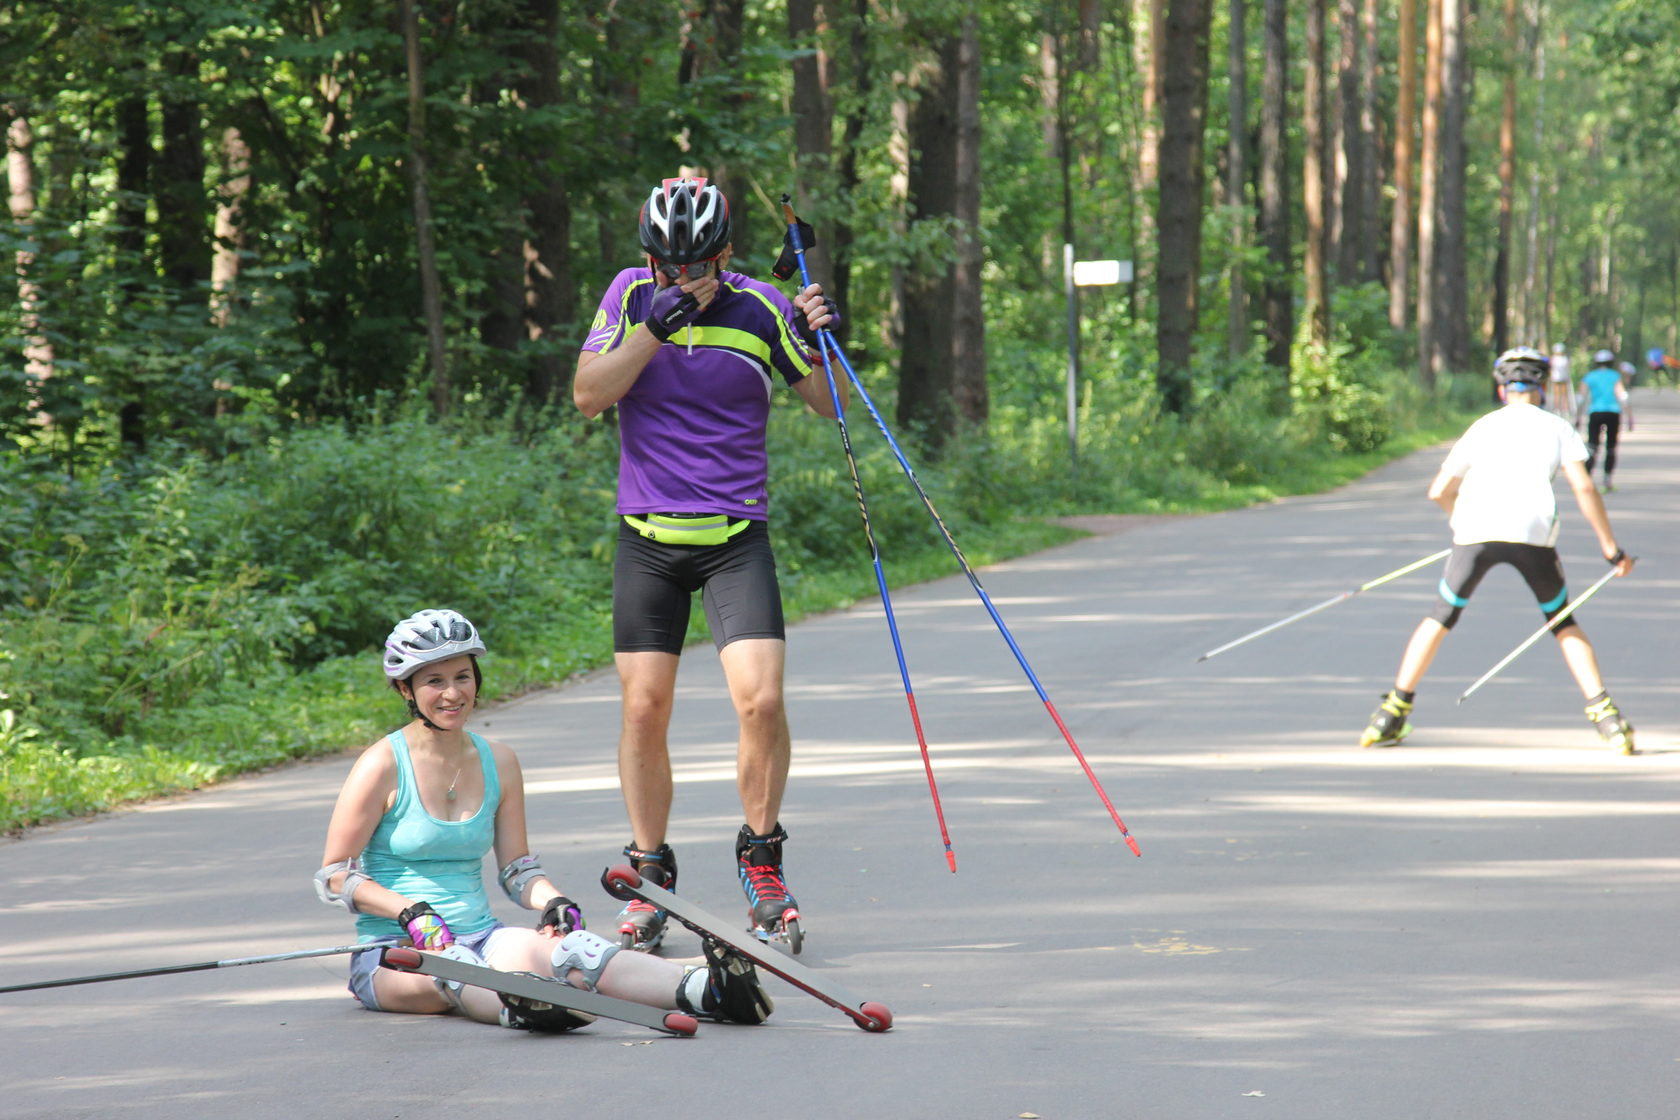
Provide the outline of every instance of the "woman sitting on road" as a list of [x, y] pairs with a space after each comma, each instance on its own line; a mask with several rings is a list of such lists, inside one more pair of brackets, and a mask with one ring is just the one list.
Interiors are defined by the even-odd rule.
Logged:
[[[324, 902], [340, 904], [355, 916], [360, 942], [400, 943], [498, 969], [531, 973], [573, 987], [712, 1019], [759, 1024], [773, 1008], [749, 961], [707, 942], [704, 961], [681, 962], [630, 952], [586, 930], [580, 910], [555, 886], [528, 848], [522, 771], [514, 751], [466, 730], [482, 681], [478, 660], [486, 649], [472, 623], [453, 610], [423, 610], [397, 624], [383, 647], [384, 673], [407, 703], [411, 721], [366, 749], [352, 767], [335, 804], [315, 889]], [[566, 1030], [589, 1021], [575, 1013], [420, 974], [381, 968], [379, 946], [352, 955], [349, 990], [368, 1009], [423, 1014], [458, 1011], [480, 1021], [531, 1030]], [[494, 847], [501, 887], [516, 904], [541, 913], [534, 929], [505, 926], [493, 916], [482, 878], [483, 857]]]

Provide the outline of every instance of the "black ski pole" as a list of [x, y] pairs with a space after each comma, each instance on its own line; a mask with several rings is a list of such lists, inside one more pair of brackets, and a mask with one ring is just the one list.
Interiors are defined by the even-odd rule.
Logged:
[[372, 942], [241, 958], [234, 958], [177, 965], [34, 982], [0, 987], [0, 994], [170, 974], [345, 954], [396, 942]]
[[[918, 479], [896, 440], [838, 342], [828, 330], [819, 330], [817, 334], [826, 359], [830, 356], [840, 364], [869, 414], [886, 440], [903, 472], [909, 480], [965, 575], [1015, 657], [1130, 849], [1136, 855], [1142, 855], [1139, 848], [1083, 753], [1067, 728], [1045, 690]], [[794, 219], [789, 226], [789, 238], [794, 242], [802, 278], [808, 287], [811, 281], [799, 241], [798, 222]]]
[[[837, 423], [859, 507], [865, 533], [872, 556], [874, 571], [902, 681], [912, 722], [919, 745], [949, 869], [956, 873], [956, 859], [944, 816], [925, 735], [920, 721], [879, 549], [872, 529], [867, 504], [831, 363], [829, 369], [829, 386]], [[803, 284], [808, 287], [811, 283], [804, 255], [804, 244], [788, 195], [782, 195], [782, 207], [788, 223], [788, 237], [796, 257]]]

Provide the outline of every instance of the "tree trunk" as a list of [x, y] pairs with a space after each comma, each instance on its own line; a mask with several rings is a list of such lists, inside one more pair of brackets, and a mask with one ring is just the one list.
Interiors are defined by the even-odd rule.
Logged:
[[1394, 122], [1393, 160], [1393, 181], [1394, 197], [1390, 228], [1389, 321], [1396, 330], [1404, 329], [1408, 320], [1407, 309], [1409, 305], [1413, 218], [1413, 156], [1416, 125], [1417, 57], [1415, 0], [1398, 0], [1397, 98]]
[[[145, 270], [146, 218], [152, 154], [147, 98], [143, 92], [131, 92], [116, 105], [118, 141], [117, 196], [116, 204], [118, 231], [115, 241], [120, 257], [118, 268], [125, 275], [124, 288], [134, 288]], [[146, 406], [141, 385], [132, 378], [124, 376], [117, 390], [119, 440], [124, 448], [138, 453], [144, 451], [147, 439]]]
[[1260, 140], [1260, 238], [1267, 255], [1268, 269], [1262, 293], [1266, 363], [1275, 371], [1274, 406], [1281, 410], [1288, 407], [1290, 366], [1294, 324], [1288, 169], [1288, 33], [1287, 0], [1264, 0], [1263, 57]]
[[410, 180], [422, 298], [422, 311], [427, 336], [429, 368], [432, 376], [432, 399], [434, 411], [438, 417], [447, 416], [451, 408], [452, 388], [445, 341], [441, 292], [427, 179], [424, 91], [418, 20], [413, 0], [401, 0], [400, 8], [407, 64], [408, 128], [409, 147], [406, 162]]
[[956, 59], [955, 215], [958, 225], [957, 259], [951, 291], [954, 305], [952, 351], [954, 409], [962, 422], [980, 429], [985, 425], [989, 410], [982, 275], [985, 254], [980, 231], [981, 187], [981, 137], [980, 94], [982, 71], [978, 14], [971, 5], [962, 21]]
[[1365, 283], [1382, 283], [1382, 256], [1378, 231], [1380, 227], [1382, 190], [1377, 87], [1380, 64], [1377, 0], [1363, 0], [1361, 15], [1362, 63], [1359, 100], [1361, 160], [1360, 207], [1363, 215], [1358, 280]]
[[1327, 266], [1329, 234], [1327, 204], [1329, 193], [1326, 126], [1326, 101], [1325, 0], [1306, 0], [1305, 78], [1303, 89], [1303, 194], [1306, 235], [1304, 255], [1304, 273], [1306, 308], [1313, 341], [1322, 345], [1328, 342], [1330, 322]]
[[154, 167], [156, 182], [158, 256], [161, 270], [178, 295], [197, 302], [205, 298], [199, 287], [211, 276], [209, 201], [205, 181], [207, 162], [198, 98], [181, 93], [185, 89], [197, 90], [199, 60], [195, 52], [177, 50], [166, 55], [165, 65], [171, 79], [161, 98], [161, 149]]
[[[1137, 70], [1143, 80], [1139, 127], [1139, 155], [1136, 179], [1138, 196], [1144, 201], [1138, 210], [1138, 246], [1143, 247], [1156, 245], [1156, 234], [1153, 225], [1155, 210], [1149, 196], [1159, 188], [1160, 105], [1163, 75], [1161, 61], [1165, 48], [1165, 0], [1136, 0], [1142, 11], [1145, 34], [1136, 40]], [[1134, 271], [1139, 281], [1145, 282], [1153, 274], [1154, 259], [1146, 248], [1134, 263]]]
[[244, 238], [243, 207], [252, 187], [251, 153], [238, 128], [228, 127], [223, 130], [219, 146], [219, 180], [213, 230], [214, 244], [211, 265], [212, 307], [214, 320], [221, 326], [228, 326], [236, 301]]
[[[28, 118], [14, 106], [7, 106], [7, 171], [9, 207], [15, 230], [25, 244], [16, 251], [14, 261], [17, 280], [18, 322], [23, 338], [24, 372], [28, 389], [30, 410], [39, 410], [39, 388], [54, 373], [54, 352], [50, 340], [41, 333], [39, 311], [42, 292], [32, 273], [36, 252], [25, 246], [33, 241], [36, 201], [32, 130]], [[37, 411], [36, 424], [50, 426], [51, 418]]]
[[[833, 103], [828, 91], [827, 58], [821, 51], [816, 0], [789, 0], [787, 11], [790, 43], [802, 53], [792, 61], [792, 105], [796, 159], [795, 209], [802, 218], [809, 212], [819, 214], [819, 221], [827, 228], [838, 207], [834, 206], [835, 193], [829, 188], [832, 178]], [[806, 261], [813, 280], [821, 284], [832, 298], [834, 266], [831, 237], [819, 236], [814, 246], [807, 246]]]
[[1160, 259], [1158, 264], [1157, 389], [1163, 408], [1178, 415], [1187, 412], [1191, 402], [1190, 379], [1198, 306], [1204, 178], [1204, 140], [1208, 85], [1211, 0], [1168, 0], [1165, 46], [1158, 217]]
[[1426, 25], [1418, 229], [1417, 334], [1420, 379], [1425, 386], [1433, 386], [1439, 368], [1436, 317], [1436, 291], [1437, 287], [1436, 242], [1440, 172], [1439, 148], [1442, 89], [1441, 48], [1443, 0], [1427, 0], [1427, 21]]
[[1544, 135], [1546, 57], [1544, 39], [1541, 33], [1542, 4], [1537, 0], [1531, 10], [1532, 22], [1536, 100], [1533, 130], [1533, 156], [1530, 161], [1526, 245], [1521, 326], [1523, 337], [1544, 343], [1544, 333], [1538, 330], [1541, 313], [1539, 305], [1540, 217], [1542, 199], [1540, 154]]
[[1229, 272], [1227, 350], [1232, 359], [1241, 359], [1249, 349], [1249, 326], [1245, 270], [1248, 222], [1246, 192], [1248, 173], [1248, 135], [1246, 36], [1246, 0], [1228, 0], [1229, 135], [1227, 177], [1225, 187], [1226, 204], [1232, 213], [1232, 257]]
[[1442, 79], [1439, 154], [1440, 162], [1439, 209], [1437, 219], [1435, 260], [1437, 264], [1436, 309], [1437, 371], [1468, 369], [1470, 358], [1468, 307], [1466, 215], [1466, 120], [1468, 93], [1468, 74], [1464, 35], [1465, 0], [1442, 0]]
[[1504, 0], [1504, 39], [1507, 52], [1499, 140], [1499, 190], [1497, 230], [1491, 311], [1493, 348], [1497, 355], [1509, 347], [1508, 313], [1515, 170], [1516, 80], [1521, 50], [1517, 34], [1517, 0]]
[[[864, 109], [872, 99], [874, 87], [874, 69], [869, 20], [870, 0], [854, 0], [849, 30], [850, 53], [855, 69], [850, 83], [857, 97], [845, 120], [845, 135], [839, 163], [838, 187], [840, 200], [853, 199], [859, 187], [858, 157], [863, 131], [869, 120]], [[855, 230], [845, 216], [850, 208], [838, 206], [832, 226], [833, 258], [833, 285], [831, 293], [844, 313], [849, 306], [852, 250]], [[850, 324], [842, 323], [842, 337], [850, 338]]]
[[1366, 161], [1366, 135], [1362, 118], [1361, 92], [1364, 71], [1370, 62], [1363, 55], [1359, 25], [1359, 0], [1337, 0], [1339, 44], [1337, 71], [1340, 118], [1337, 158], [1337, 260], [1336, 279], [1339, 284], [1352, 285], [1361, 282], [1366, 246], [1365, 180], [1368, 172]]
[[[523, 288], [523, 326], [527, 340], [557, 342], [573, 324], [577, 311], [577, 283], [571, 255], [572, 202], [560, 156], [560, 135], [550, 130], [537, 140], [531, 153], [532, 181], [523, 198], [523, 208], [529, 216], [529, 239], [521, 248], [521, 276]], [[556, 109], [568, 101], [560, 83], [559, 8], [557, 0], [523, 0], [519, 18], [528, 33], [518, 51], [528, 67], [518, 86], [522, 99], [534, 110]], [[569, 401], [574, 360], [557, 345], [539, 346], [526, 363], [525, 398], [535, 408]]]
[[[914, 262], [904, 271], [902, 334], [897, 415], [899, 425], [920, 435], [929, 454], [937, 455], [953, 425], [953, 347], [955, 303], [951, 294], [956, 269], [949, 258]], [[911, 36], [911, 42], [930, 42], [933, 48], [927, 61], [919, 67], [913, 84], [919, 95], [909, 111], [907, 138], [909, 155], [906, 183], [907, 212], [910, 222], [942, 226], [951, 219], [956, 191], [956, 136], [958, 129], [956, 74], [960, 39], [948, 29], [930, 30]]]

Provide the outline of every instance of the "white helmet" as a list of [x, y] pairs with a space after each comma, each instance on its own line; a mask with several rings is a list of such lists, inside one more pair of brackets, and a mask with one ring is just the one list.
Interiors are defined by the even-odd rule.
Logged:
[[384, 674], [392, 680], [405, 680], [424, 665], [462, 655], [482, 655], [487, 652], [478, 632], [471, 622], [458, 612], [448, 609], [424, 609], [398, 623], [386, 640], [383, 657]]
[[1614, 360], [1614, 353], [1604, 348], [1594, 352], [1593, 359], [1595, 365], [1606, 366], [1613, 364]]

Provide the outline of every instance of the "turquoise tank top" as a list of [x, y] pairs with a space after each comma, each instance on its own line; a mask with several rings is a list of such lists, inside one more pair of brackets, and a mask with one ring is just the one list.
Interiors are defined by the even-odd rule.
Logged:
[[[387, 736], [397, 764], [398, 780], [395, 802], [379, 822], [361, 856], [362, 868], [374, 881], [412, 900], [429, 902], [457, 936], [479, 932], [495, 924], [482, 878], [484, 856], [493, 848], [501, 789], [496, 765], [488, 742], [475, 733], [469, 733], [480, 760], [485, 792], [481, 806], [472, 817], [459, 821], [438, 820], [425, 809], [418, 794], [407, 741], [400, 729]], [[406, 932], [391, 918], [358, 913], [356, 923], [359, 941], [406, 936]]]
[[1622, 406], [1615, 393], [1615, 388], [1620, 382], [1620, 375], [1614, 370], [1603, 366], [1592, 370], [1582, 378], [1583, 387], [1588, 391], [1590, 402], [1587, 411], [1601, 413], [1622, 413]]

